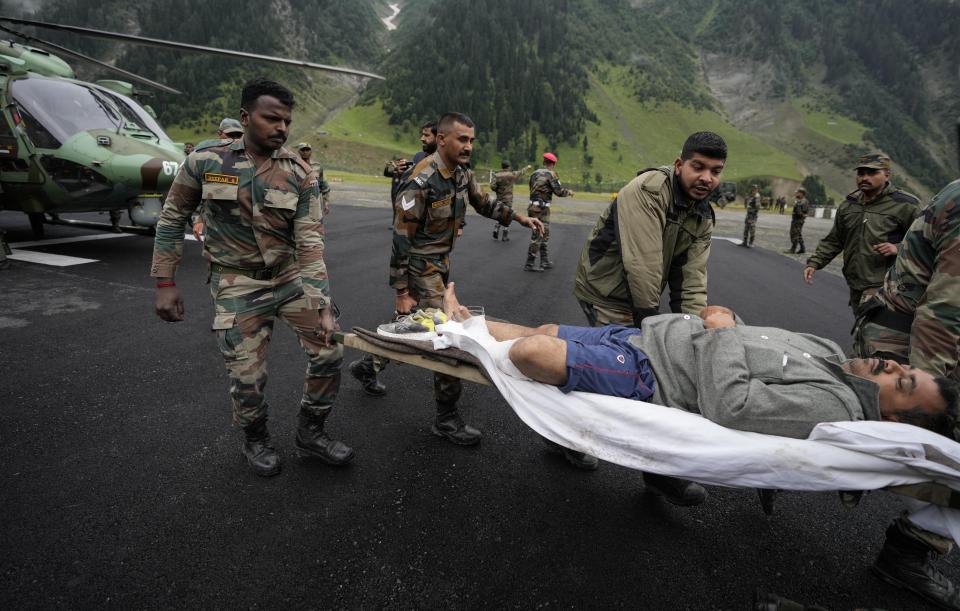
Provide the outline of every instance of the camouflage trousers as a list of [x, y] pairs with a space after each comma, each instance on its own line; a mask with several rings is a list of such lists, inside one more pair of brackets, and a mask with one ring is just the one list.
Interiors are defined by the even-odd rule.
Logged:
[[531, 239], [528, 250], [528, 262], [534, 262], [538, 254], [540, 255], [541, 264], [549, 259], [548, 250], [548, 246], [550, 235], [550, 207], [531, 204], [528, 208], [528, 215], [532, 218], [538, 218], [543, 224], [544, 228], [542, 236], [531, 230]]
[[745, 220], [743, 238], [743, 243], [746, 245], [752, 245], [754, 241], [757, 221], [757, 216], [748, 214]]
[[802, 233], [804, 223], [804, 219], [799, 220], [795, 219], [791, 222], [789, 234], [791, 243], [791, 250], [795, 249], [801, 252], [805, 250]]
[[[418, 300], [414, 310], [430, 308], [442, 309], [442, 295], [449, 277], [449, 257], [444, 255], [441, 259], [428, 259], [420, 257], [411, 257], [408, 266], [408, 290], [411, 296]], [[441, 414], [452, 411], [462, 393], [462, 379], [435, 372], [433, 380], [433, 392], [437, 407], [437, 412]], [[368, 354], [364, 358], [377, 373], [383, 370], [390, 361], [383, 357]]]
[[268, 414], [268, 406], [264, 394], [267, 378], [266, 354], [276, 319], [280, 318], [293, 330], [308, 358], [300, 407], [319, 416], [330, 410], [338, 394], [343, 347], [339, 344], [328, 347], [321, 343], [317, 331], [320, 325], [319, 312], [309, 307], [303, 292], [298, 266], [292, 264], [289, 269], [273, 280], [256, 280], [240, 274], [212, 272], [210, 285], [215, 307], [215, 317], [213, 326], [229, 377], [234, 421], [243, 428]]
[[[503, 239], [506, 239], [508, 232], [508, 227], [499, 223], [498, 220], [495, 224], [493, 231], [494, 237], [495, 239], [499, 239], [502, 230]], [[503, 205], [507, 207], [512, 209], [512, 196], [509, 201], [507, 200], [500, 200]]]

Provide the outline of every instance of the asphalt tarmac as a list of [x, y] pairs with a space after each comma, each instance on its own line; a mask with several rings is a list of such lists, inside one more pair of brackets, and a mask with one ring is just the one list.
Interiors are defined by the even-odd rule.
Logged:
[[[169, 325], [155, 317], [149, 268], [152, 238], [133, 236], [31, 245], [20, 250], [90, 259], [87, 263], [63, 267], [19, 260], [0, 274], [0, 466], [0, 609], [108, 608], [525, 608], [749, 609], [756, 588], [832, 608], [923, 609], [918, 599], [878, 580], [867, 570], [882, 543], [884, 529], [904, 505], [890, 493], [870, 493], [854, 511], [843, 508], [835, 494], [783, 493], [773, 516], [763, 515], [754, 490], [712, 488], [704, 506], [678, 509], [644, 492], [637, 473], [604, 462], [596, 472], [578, 472], [546, 449], [492, 388], [466, 383], [460, 409], [485, 435], [478, 448], [456, 447], [430, 434], [433, 409], [428, 371], [393, 364], [382, 377], [391, 394], [369, 399], [346, 374], [328, 429], [355, 447], [356, 461], [340, 469], [296, 458], [292, 448], [304, 360], [292, 333], [279, 324], [269, 353], [271, 428], [285, 464], [281, 475], [267, 480], [251, 474], [239, 454], [239, 434], [231, 425], [226, 375], [210, 329], [212, 310], [199, 244], [187, 241], [178, 283], [186, 303], [187, 321]], [[471, 213], [451, 266], [462, 303], [483, 305], [489, 315], [527, 324], [583, 321], [572, 293], [573, 272], [588, 225], [553, 225], [551, 243], [556, 269], [536, 274], [522, 271], [528, 232], [517, 228], [506, 243], [492, 241], [492, 222]], [[763, 248], [746, 249], [716, 238], [710, 262], [710, 301], [732, 307], [748, 322], [825, 335], [848, 347], [851, 321], [843, 279], [820, 273], [813, 288], [802, 285], [800, 262]], [[342, 325], [374, 327], [393, 311], [387, 271], [390, 243], [387, 209], [338, 205], [328, 220], [327, 260]], [[24, 215], [2, 212], [0, 221], [13, 245], [32, 241]], [[83, 228], [47, 227], [47, 240], [103, 234]], [[960, 582], [956, 554], [940, 563], [951, 578]], [[348, 349], [346, 363], [360, 355]]]

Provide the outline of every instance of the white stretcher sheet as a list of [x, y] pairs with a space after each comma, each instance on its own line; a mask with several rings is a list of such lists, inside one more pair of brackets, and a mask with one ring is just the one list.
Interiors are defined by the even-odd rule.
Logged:
[[[629, 468], [680, 477], [715, 485], [807, 491], [873, 490], [895, 485], [936, 482], [960, 491], [960, 445], [940, 435], [906, 424], [873, 421], [822, 423], [804, 440], [733, 430], [718, 425], [695, 413], [638, 401], [581, 392], [562, 393], [555, 387], [528, 380], [515, 368], [506, 355], [513, 341], [499, 342], [489, 335], [483, 317], [473, 317], [462, 323], [449, 322], [440, 327], [442, 335], [433, 341], [436, 349], [455, 346], [477, 357], [504, 398], [524, 423], [543, 436], [559, 444]], [[925, 528], [960, 541], [960, 511], [926, 505], [910, 518]]]

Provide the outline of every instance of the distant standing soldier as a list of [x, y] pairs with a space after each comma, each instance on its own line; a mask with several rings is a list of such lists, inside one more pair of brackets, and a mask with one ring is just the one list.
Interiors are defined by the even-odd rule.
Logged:
[[[574, 197], [574, 192], [561, 186], [557, 173], [553, 170], [557, 162], [557, 158], [552, 152], [543, 153], [544, 167], [533, 172], [529, 181], [530, 201], [528, 208], [528, 215], [533, 218], [538, 218], [543, 224], [543, 233], [534, 231], [531, 236], [527, 259], [524, 270], [538, 272], [552, 268], [553, 264], [548, 255], [550, 208], [553, 196], [564, 197]], [[537, 254], [540, 254], [540, 262], [537, 266]]]
[[[948, 376], [960, 383], [960, 235], [960, 179], [946, 186], [922, 212], [906, 233], [893, 266], [888, 269], [882, 286], [876, 294], [863, 302], [854, 335], [854, 351], [858, 357], [892, 359], [938, 376]], [[924, 523], [921, 510], [898, 518], [887, 528], [887, 538], [873, 568], [884, 579], [949, 608], [960, 608], [960, 591], [930, 561], [931, 555], [942, 555], [951, 551], [953, 544], [950, 533], [929, 531], [935, 526]]]
[[778, 209], [778, 213], [782, 215], [785, 211], [786, 203], [786, 198], [781, 195], [776, 199], [776, 205]]
[[312, 160], [312, 148], [310, 144], [305, 142], [298, 143], [297, 150], [300, 158], [309, 164], [317, 176], [318, 184], [323, 201], [323, 213], [325, 217], [330, 212], [330, 188], [329, 184], [325, 179], [324, 171], [322, 165], [318, 162]]
[[759, 186], [755, 184], [752, 187], [751, 194], [746, 197], [745, 201], [746, 213], [743, 238], [740, 246], [749, 248], [753, 246], [755, 235], [756, 225], [762, 200], [759, 190]]
[[294, 106], [293, 94], [279, 83], [257, 78], [244, 84], [241, 96], [241, 119], [247, 130], [241, 139], [198, 147], [177, 173], [157, 225], [151, 276], [157, 279], [156, 312], [165, 321], [176, 322], [184, 319], [184, 305], [173, 278], [182, 255], [184, 222], [202, 201], [206, 208], [207, 232], [203, 254], [210, 262], [210, 285], [215, 307], [214, 329], [229, 376], [234, 421], [245, 432], [241, 452], [256, 475], [270, 476], [280, 472], [280, 461], [267, 429], [268, 407], [263, 394], [267, 378], [266, 351], [277, 317], [291, 326], [308, 358], [295, 443], [301, 455], [311, 455], [338, 466], [352, 460], [354, 451], [342, 442], [330, 439], [324, 426], [338, 393], [343, 348], [332, 340], [337, 327], [325, 263], [321, 202], [316, 177], [309, 165], [283, 146]]
[[[482, 191], [469, 167], [475, 135], [474, 122], [462, 113], [446, 113], [439, 119], [436, 151], [413, 166], [400, 186], [396, 201], [395, 228], [390, 265], [390, 285], [395, 291], [394, 311], [402, 315], [411, 314], [417, 309], [442, 308], [442, 297], [450, 272], [449, 257], [456, 243], [458, 231], [468, 205], [482, 215], [508, 225], [513, 220], [536, 231], [543, 229], [540, 221], [521, 215]], [[435, 420], [431, 432], [457, 445], [473, 445], [480, 442], [481, 432], [464, 422], [456, 406], [462, 391], [461, 379], [444, 374], [434, 373]], [[385, 363], [367, 356], [350, 364], [349, 370], [361, 383], [366, 394], [382, 397], [387, 391], [376, 377]]]
[[[501, 171], [495, 173], [490, 183], [490, 188], [496, 195], [498, 201], [511, 208], [513, 204], [513, 192], [514, 184], [528, 171], [533, 167], [529, 165], [517, 171], [512, 171], [510, 162], [504, 159], [501, 163]], [[493, 232], [493, 240], [509, 241], [507, 227], [496, 222]]]
[[809, 212], [810, 206], [809, 202], [806, 198], [806, 193], [805, 188], [801, 187], [796, 190], [791, 220], [790, 231], [791, 248], [784, 252], [800, 254], [806, 253], [802, 235], [802, 231], [805, 220]]
[[897, 244], [901, 242], [907, 230], [920, 212], [917, 197], [890, 185], [891, 159], [882, 153], [875, 152], [860, 157], [855, 169], [858, 189], [847, 196], [838, 208], [832, 229], [819, 243], [815, 253], [809, 258], [803, 271], [803, 279], [808, 285], [812, 284], [815, 271], [823, 268], [839, 254], [843, 252], [843, 273], [850, 291], [850, 306], [856, 316], [862, 297], [871, 295], [882, 285], [885, 273], [896, 257], [898, 249]]

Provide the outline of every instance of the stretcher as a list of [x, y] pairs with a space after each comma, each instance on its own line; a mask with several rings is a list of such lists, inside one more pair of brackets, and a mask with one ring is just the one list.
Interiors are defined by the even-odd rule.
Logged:
[[563, 394], [555, 387], [525, 379], [506, 356], [512, 342], [498, 342], [490, 336], [481, 317], [474, 317], [463, 323], [448, 322], [440, 328], [443, 334], [431, 342], [398, 342], [361, 329], [338, 335], [338, 340], [346, 346], [393, 360], [485, 385], [494, 385], [519, 417], [537, 433], [557, 443], [630, 468], [686, 478], [712, 485], [806, 491], [887, 490], [931, 505], [926, 528], [935, 522], [942, 526], [931, 530], [959, 538], [960, 524], [960, 444], [924, 429], [893, 422], [852, 422], [820, 423], [806, 440], [726, 429], [694, 413], [642, 402], [581, 392]]

